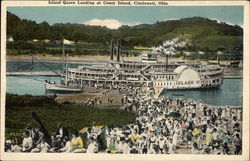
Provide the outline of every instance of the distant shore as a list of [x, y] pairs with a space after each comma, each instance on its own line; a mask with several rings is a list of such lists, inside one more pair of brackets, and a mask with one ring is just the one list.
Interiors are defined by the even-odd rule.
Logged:
[[[106, 63], [109, 59], [111, 57], [107, 56], [97, 55], [94, 56], [90, 55], [87, 55], [83, 56], [72, 56], [68, 58], [68, 60], [70, 63], [83, 64], [102, 64]], [[243, 76], [243, 69], [241, 68], [225, 68], [224, 71], [224, 77], [227, 78], [242, 78]], [[64, 61], [61, 56], [43, 55], [45, 56], [39, 55], [36, 56], [36, 58], [42, 61], [53, 62], [62, 62]], [[13, 56], [7, 55], [6, 58], [7, 61], [31, 61], [32, 59], [32, 57], [28, 55]], [[140, 58], [138, 57], [122, 57], [122, 59], [129, 60], [137, 60]], [[164, 61], [165, 59], [166, 58], [160, 57], [160, 60]], [[181, 59], [174, 59], [176, 60], [180, 60], [181, 62]]]
[[[69, 57], [68, 60], [71, 63], [87, 64], [88, 63], [92, 64], [95, 63], [104, 63], [108, 60], [109, 56], [103, 56], [99, 55], [97, 56], [77, 56]], [[55, 62], [60, 62], [64, 61], [61, 56], [53, 56], [47, 55], [43, 56], [37, 55], [39, 56], [34, 56], [38, 59], [42, 61]], [[27, 61], [32, 60], [32, 57], [27, 55], [15, 56], [8, 56], [7, 54], [6, 59], [8, 61]]]

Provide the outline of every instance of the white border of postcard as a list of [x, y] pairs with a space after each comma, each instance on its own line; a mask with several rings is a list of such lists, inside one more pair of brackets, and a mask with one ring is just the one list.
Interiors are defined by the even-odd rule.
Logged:
[[[249, 1], [166, 1], [168, 6], [217, 6], [221, 5], [226, 6], [244, 6], [244, 22], [243, 26], [244, 32], [244, 57], [243, 80], [243, 124], [243, 148], [242, 155], [238, 156], [234, 155], [230, 156], [214, 155], [197, 155], [187, 154], [163, 155], [155, 154], [144, 155], [136, 154], [132, 155], [116, 154], [83, 154], [49, 153], [43, 154], [21, 153], [10, 153], [4, 152], [5, 120], [5, 102], [6, 80], [5, 71], [6, 73], [6, 7], [9, 6], [58, 6], [67, 7], [64, 5], [49, 5], [47, 1], [12, 1], [3, 1], [1, 8], [1, 102], [1, 145], [1, 156], [0, 160], [96, 160], [94, 161], [103, 160], [101, 161], [110, 160], [157, 160], [155, 161], [164, 160], [228, 160], [232, 161], [234, 160], [245, 161], [249, 160], [249, 135], [250, 131], [249, 124], [249, 90], [249, 41], [249, 14]], [[114, 1], [116, 4], [117, 7], [117, 1]], [[101, 6], [105, 6], [102, 3]], [[66, 5], [71, 6], [73, 5]]]

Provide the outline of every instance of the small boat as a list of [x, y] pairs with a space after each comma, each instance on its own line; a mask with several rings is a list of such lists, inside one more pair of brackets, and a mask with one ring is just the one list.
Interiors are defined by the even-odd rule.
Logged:
[[83, 90], [84, 89], [77, 86], [70, 86], [59, 84], [52, 83], [47, 81], [45, 81], [45, 86], [46, 92], [55, 93], [81, 93]]
[[[83, 90], [82, 86], [76, 85], [78, 86], [74, 85], [69, 85], [68, 78], [68, 54], [66, 54], [66, 63], [65, 72], [66, 70], [65, 78], [61, 80], [65, 80], [60, 82], [62, 83], [60, 84], [52, 83], [46, 80], [45, 81], [45, 91], [49, 93], [79, 93], [83, 92]], [[64, 46], [64, 42], [63, 45], [63, 56], [65, 56]], [[64, 77], [62, 73], [61, 75], [63, 77]]]

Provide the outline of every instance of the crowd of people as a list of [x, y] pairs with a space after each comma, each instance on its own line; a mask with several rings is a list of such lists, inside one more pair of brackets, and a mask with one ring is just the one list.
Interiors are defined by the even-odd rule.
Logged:
[[182, 99], [173, 99], [165, 97], [160, 97], [154, 98], [151, 91], [143, 92], [140, 90], [132, 87], [120, 89], [120, 90], [124, 95], [125, 110], [136, 111], [138, 116], [134, 124], [123, 127], [106, 130], [107, 149], [108, 152], [125, 153], [154, 154], [168, 154], [181, 153], [204, 154], [234, 154], [236, 155], [241, 154], [242, 147], [241, 130], [241, 109], [236, 110], [229, 107], [214, 107], [203, 104], [201, 101], [186, 100]]
[[86, 153], [95, 153], [150, 154], [206, 154], [229, 155], [240, 155], [242, 151], [242, 109], [238, 110], [230, 107], [214, 107], [206, 105], [200, 101], [189, 100], [177, 98], [159, 97], [155, 98], [153, 94], [153, 88], [143, 91], [139, 88], [131, 86], [116, 86], [123, 97], [121, 100], [124, 110], [136, 113], [137, 117], [134, 123], [121, 127], [107, 127], [99, 128], [94, 122], [92, 127], [87, 128], [86, 131], [79, 133], [79, 131], [73, 131], [70, 136], [68, 130], [59, 122], [58, 128], [53, 136], [46, 135], [37, 129], [34, 129], [28, 124], [23, 134], [23, 140], [22, 145], [17, 145], [15, 140], [6, 140], [5, 147], [5, 151], [18, 152], [63, 152]]

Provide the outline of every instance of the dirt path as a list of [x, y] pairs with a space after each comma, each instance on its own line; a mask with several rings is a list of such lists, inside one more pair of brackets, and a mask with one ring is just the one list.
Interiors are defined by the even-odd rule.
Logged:
[[[68, 102], [73, 103], [81, 104], [86, 105], [87, 102], [92, 100], [92, 101], [96, 99], [98, 100], [96, 105], [95, 106], [95, 107], [112, 108], [120, 108], [122, 105], [121, 100], [122, 96], [120, 95], [119, 91], [115, 90], [99, 89], [94, 88], [90, 87], [85, 87], [84, 89], [84, 93], [69, 94], [59, 95], [58, 96], [56, 99], [57, 102], [62, 103]], [[108, 101], [110, 98], [112, 101], [113, 102]]]

